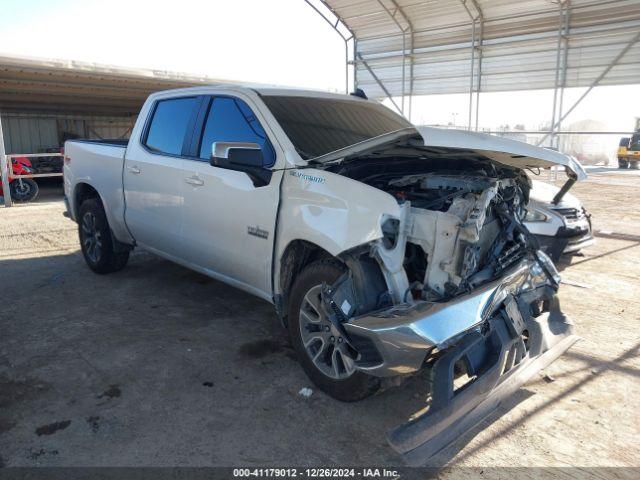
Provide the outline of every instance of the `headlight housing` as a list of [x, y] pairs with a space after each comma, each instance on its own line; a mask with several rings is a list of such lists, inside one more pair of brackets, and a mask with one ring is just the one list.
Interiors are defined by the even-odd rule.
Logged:
[[525, 208], [525, 214], [523, 220], [525, 222], [546, 222], [548, 219], [547, 215], [540, 211], [529, 208]]

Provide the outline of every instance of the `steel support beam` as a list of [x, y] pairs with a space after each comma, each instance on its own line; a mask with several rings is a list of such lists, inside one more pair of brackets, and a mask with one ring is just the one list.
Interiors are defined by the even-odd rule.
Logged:
[[409, 44], [409, 78], [408, 109], [407, 118], [411, 120], [412, 103], [413, 97], [414, 73], [414, 41], [415, 37], [413, 24], [400, 5], [394, 0], [390, 0], [396, 10], [400, 14], [407, 25], [407, 30], [409, 33], [410, 46]]
[[479, 116], [480, 108], [480, 93], [482, 89], [482, 65], [483, 55], [484, 25], [484, 15], [479, 5], [476, 0], [471, 0], [478, 13], [479, 30], [478, 39], [478, 48], [477, 52], [478, 62], [477, 74], [476, 97], [475, 126], [475, 131], [478, 131]]
[[[468, 118], [468, 130], [472, 129], [473, 95], [475, 91], [475, 130], [478, 131], [479, 114], [480, 98], [482, 75], [482, 51], [484, 27], [485, 20], [482, 10], [476, 0], [460, 0], [471, 20], [472, 24], [470, 71], [469, 105]], [[475, 11], [475, 15], [469, 7], [469, 3]], [[475, 68], [476, 56], [477, 58], [477, 72]]]
[[[568, 131], [557, 131], [555, 135], [628, 135], [632, 135], [638, 132], [626, 131]], [[493, 131], [484, 131], [483, 133], [495, 135], [522, 134], [551, 134], [551, 131], [547, 130], [538, 131], [534, 130], [497, 130]]]
[[617, 65], [621, 59], [640, 39], [640, 32], [637, 32], [625, 46], [608, 65], [603, 71], [590, 85], [587, 89], [574, 103], [555, 123], [551, 125], [550, 133], [548, 133], [539, 140], [537, 144], [539, 146], [545, 141], [572, 112], [592, 90], [594, 88], [599, 85], [602, 80], [604, 79], [611, 69]]
[[359, 61], [361, 62], [372, 77], [380, 87], [399, 113], [403, 114], [401, 107], [397, 104], [388, 90], [382, 82], [368, 64], [362, 57], [360, 53], [356, 52]]
[[[350, 40], [354, 40], [354, 53], [355, 51], [355, 36], [353, 32], [334, 10], [322, 0], [318, 0], [336, 19], [330, 19], [317, 7], [313, 4], [311, 0], [305, 0], [306, 3], [323, 18], [344, 41], [345, 45], [345, 94], [348, 94], [350, 89], [349, 86], [349, 46], [348, 44]], [[342, 25], [344, 29], [348, 31], [350, 35], [346, 35], [338, 29], [338, 25]], [[355, 72], [357, 67], [354, 61], [354, 91], [356, 87]]]
[[4, 202], [5, 207], [12, 207], [12, 201], [10, 193], [9, 183], [9, 179], [8, 177], [10, 166], [7, 161], [8, 159], [6, 155], [4, 139], [2, 125], [2, 117], [0, 114], [0, 168], [1, 172]]
[[468, 112], [468, 118], [467, 129], [470, 131], [472, 128], [473, 97], [474, 87], [474, 80], [476, 41], [476, 23], [475, 19], [472, 19], [472, 30], [471, 39], [470, 46], [471, 44], [470, 59], [469, 89]]
[[[399, 30], [402, 36], [402, 66], [401, 113], [405, 115], [406, 87], [406, 64], [407, 58], [406, 37], [408, 32], [410, 35], [410, 73], [409, 80], [410, 84], [409, 99], [409, 104], [411, 106], [413, 79], [413, 26], [402, 9], [395, 0], [389, 0], [394, 10], [390, 10], [381, 0], [377, 0], [380, 6], [395, 24]], [[396, 15], [399, 15], [406, 26], [401, 24]], [[409, 106], [409, 118], [411, 107]]]
[[[555, 125], [556, 119], [562, 117], [562, 106], [564, 93], [564, 89], [566, 85], [566, 77], [568, 53], [570, 1], [566, 0], [558, 3], [559, 11], [558, 36], [557, 41], [555, 78], [551, 125]], [[559, 139], [552, 128], [551, 139], [551, 146], [559, 149]], [[561, 124], [559, 124], [557, 130], [560, 130]]]

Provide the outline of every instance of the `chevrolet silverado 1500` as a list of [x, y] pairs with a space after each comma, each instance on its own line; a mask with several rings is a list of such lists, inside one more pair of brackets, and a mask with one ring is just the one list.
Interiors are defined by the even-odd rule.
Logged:
[[563, 165], [573, 182], [586, 176], [579, 163], [555, 151], [470, 132], [424, 129], [418, 132], [407, 120], [361, 94], [349, 96], [284, 89], [212, 86], [161, 92], [151, 95], [144, 105], [128, 142], [68, 141], [65, 148], [64, 182], [69, 216], [77, 222], [82, 253], [89, 267], [99, 274], [122, 270], [132, 249], [137, 246], [273, 302], [305, 372], [320, 389], [343, 402], [363, 399], [380, 389], [382, 378], [404, 376], [425, 370], [431, 373], [432, 398], [428, 411], [391, 432], [390, 442], [399, 452], [431, 455], [479, 420], [530, 377], [569, 348], [577, 339], [567, 318], [561, 313], [557, 295], [559, 277], [555, 267], [523, 224], [531, 184], [524, 170]]

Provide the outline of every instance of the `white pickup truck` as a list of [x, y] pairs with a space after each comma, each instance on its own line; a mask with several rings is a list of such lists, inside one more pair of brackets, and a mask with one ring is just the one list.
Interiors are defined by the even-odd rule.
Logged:
[[586, 177], [578, 162], [557, 152], [471, 132], [423, 129], [419, 132], [405, 119], [359, 92], [350, 96], [285, 89], [210, 86], [153, 93], [144, 105], [128, 142], [72, 140], [65, 144], [64, 181], [68, 215], [79, 224], [80, 245], [88, 266], [99, 274], [122, 270], [132, 249], [137, 246], [274, 303], [307, 376], [322, 390], [343, 402], [363, 399], [380, 389], [382, 379], [430, 371], [433, 398], [427, 412], [391, 432], [390, 442], [399, 452], [431, 455], [476, 422], [535, 373], [559, 356], [577, 340], [556, 296], [559, 280], [557, 271], [522, 223], [531, 184], [524, 170], [563, 165], [573, 181]]

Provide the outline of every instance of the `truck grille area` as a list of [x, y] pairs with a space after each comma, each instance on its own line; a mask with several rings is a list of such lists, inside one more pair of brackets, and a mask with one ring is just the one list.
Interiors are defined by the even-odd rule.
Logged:
[[576, 208], [558, 208], [554, 210], [564, 217], [568, 222], [575, 222], [581, 220], [588, 218], [587, 217], [583, 208], [578, 209]]

